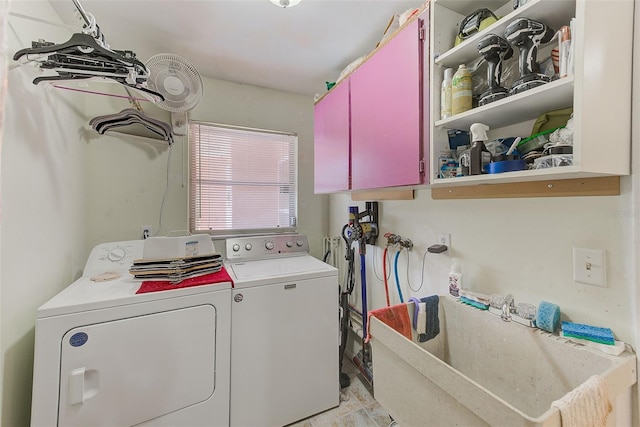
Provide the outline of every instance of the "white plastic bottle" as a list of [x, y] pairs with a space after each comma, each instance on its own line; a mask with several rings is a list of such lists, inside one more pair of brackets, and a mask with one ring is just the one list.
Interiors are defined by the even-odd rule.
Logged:
[[462, 287], [462, 273], [461, 268], [459, 264], [455, 258], [451, 262], [451, 269], [449, 273], [449, 293], [456, 298], [459, 297], [459, 292]]
[[444, 72], [444, 77], [442, 82], [441, 91], [441, 119], [445, 119], [452, 116], [452, 86], [453, 68], [447, 68]]
[[461, 64], [452, 78], [452, 100], [451, 104], [452, 112], [452, 116], [472, 109], [472, 74], [467, 68], [465, 64]]

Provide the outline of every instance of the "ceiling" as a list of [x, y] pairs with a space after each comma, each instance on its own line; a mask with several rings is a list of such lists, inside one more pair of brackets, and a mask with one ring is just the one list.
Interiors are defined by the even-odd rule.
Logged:
[[[276, 6], [268, 0], [81, 0], [81, 6], [94, 16], [110, 47], [119, 50], [132, 50], [142, 62], [159, 53], [179, 54], [193, 64], [202, 76], [311, 96], [326, 92], [326, 81], [334, 82], [346, 66], [356, 59], [370, 52], [381, 38], [392, 16], [422, 5], [424, 0], [304, 0], [297, 6], [284, 9]], [[64, 23], [80, 27], [82, 22], [76, 15], [73, 0], [49, 0]]]

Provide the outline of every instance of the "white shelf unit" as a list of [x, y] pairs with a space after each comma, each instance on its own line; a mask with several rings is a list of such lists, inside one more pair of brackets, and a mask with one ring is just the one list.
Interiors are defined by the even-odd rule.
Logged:
[[[469, 185], [617, 175], [628, 175], [630, 171], [633, 13], [634, 0], [533, 0], [514, 10], [512, 1], [490, 1], [432, 0], [431, 50], [433, 63], [431, 77], [431, 186]], [[440, 119], [440, 88], [445, 68], [456, 68], [460, 64], [477, 60], [480, 56], [476, 47], [478, 40], [487, 34], [494, 33], [504, 38], [504, 30], [508, 24], [521, 16], [545, 23], [556, 31], [576, 17], [573, 38], [575, 53], [574, 76], [566, 77], [446, 119]], [[531, 170], [445, 179], [438, 178], [440, 154], [448, 151], [447, 129], [469, 130], [471, 123], [481, 122], [490, 126], [489, 138], [530, 135], [532, 122], [543, 113], [565, 107], [574, 107], [574, 165], [549, 169]], [[461, 21], [469, 14], [482, 7], [486, 7], [502, 18], [490, 26], [454, 47], [454, 41]], [[519, 50], [514, 46], [514, 56], [518, 56]], [[545, 59], [539, 55], [538, 61]]]
[[[485, 7], [493, 11], [497, 16], [503, 17], [482, 31], [474, 35], [457, 46], [452, 47], [451, 42], [447, 44], [445, 39], [437, 48], [443, 49], [442, 54], [438, 55], [435, 61], [437, 65], [454, 67], [470, 58], [479, 56], [476, 47], [477, 43], [485, 34], [492, 33], [502, 36], [508, 24], [519, 17], [525, 17], [543, 22], [556, 30], [565, 25], [575, 16], [575, 0], [531, 0], [522, 7], [512, 10], [512, 2], [494, 2], [487, 5], [488, 1], [482, 6], [478, 0], [473, 7], [477, 8]], [[460, 15], [454, 13], [452, 16], [454, 20], [454, 28], [453, 37], [455, 37], [459, 24], [466, 14]], [[460, 6], [458, 2], [444, 0], [438, 2], [440, 6], [456, 8]], [[513, 51], [517, 55], [517, 47]]]
[[574, 83], [574, 77], [566, 77], [532, 89], [453, 116], [436, 122], [434, 126], [452, 129], [461, 129], [468, 130], [471, 125], [476, 122], [491, 124], [491, 128], [499, 128], [531, 119], [547, 111], [569, 107], [573, 105]]

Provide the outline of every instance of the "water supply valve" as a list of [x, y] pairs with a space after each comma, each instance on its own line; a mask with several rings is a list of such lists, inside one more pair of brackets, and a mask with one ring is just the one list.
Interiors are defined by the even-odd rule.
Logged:
[[385, 233], [383, 237], [387, 238], [387, 242], [386, 246], [389, 247], [393, 247], [399, 245], [401, 240], [402, 240], [402, 237], [393, 233]]
[[407, 249], [408, 251], [412, 250], [413, 246], [414, 246], [412, 241], [409, 239], [402, 239], [399, 243], [401, 247]]

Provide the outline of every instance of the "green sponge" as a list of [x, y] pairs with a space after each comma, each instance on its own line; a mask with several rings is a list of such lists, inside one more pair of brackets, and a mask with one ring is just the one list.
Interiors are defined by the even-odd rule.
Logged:
[[481, 310], [487, 310], [489, 307], [489, 305], [474, 301], [470, 299], [463, 296], [460, 296], [460, 301], [464, 303], [472, 306], [477, 308]]
[[615, 340], [611, 329], [563, 321], [562, 324], [562, 331], [565, 336], [587, 340], [603, 344], [611, 345], [615, 345]]

